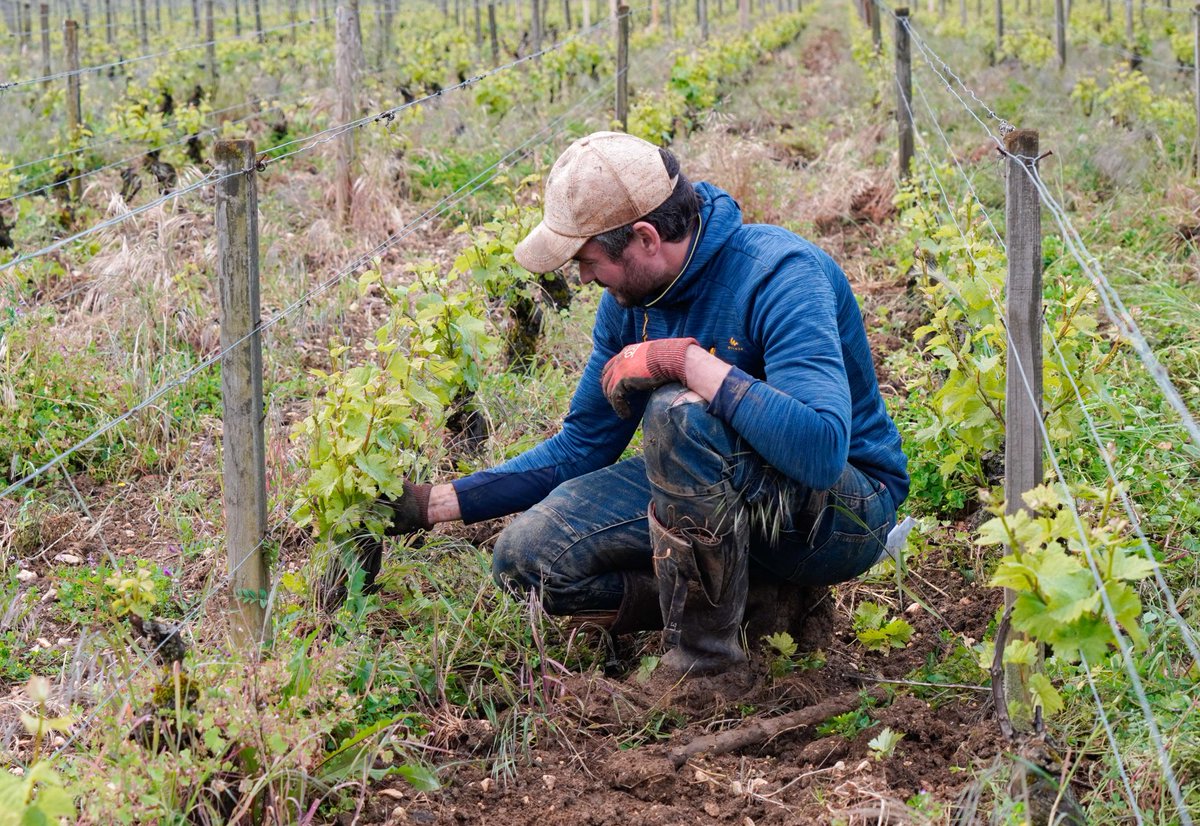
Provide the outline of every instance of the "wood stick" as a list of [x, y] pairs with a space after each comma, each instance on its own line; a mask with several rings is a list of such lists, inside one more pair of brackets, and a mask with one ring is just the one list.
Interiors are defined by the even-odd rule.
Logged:
[[847, 692], [827, 699], [820, 703], [776, 717], [764, 719], [756, 719], [745, 722], [738, 728], [696, 738], [687, 744], [669, 751], [668, 756], [675, 768], [679, 769], [691, 758], [700, 754], [723, 754], [764, 743], [790, 730], [817, 724], [858, 707], [863, 701], [863, 695], [858, 692]]

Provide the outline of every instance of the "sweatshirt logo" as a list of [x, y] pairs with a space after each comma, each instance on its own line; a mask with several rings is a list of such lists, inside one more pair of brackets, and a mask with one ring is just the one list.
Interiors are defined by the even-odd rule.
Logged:
[[741, 343], [735, 338], [731, 336], [728, 341], [730, 351], [741, 351], [742, 349]]

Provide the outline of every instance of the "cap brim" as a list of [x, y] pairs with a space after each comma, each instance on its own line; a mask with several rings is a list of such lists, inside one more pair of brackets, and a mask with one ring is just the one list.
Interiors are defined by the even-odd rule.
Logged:
[[588, 239], [558, 234], [549, 228], [543, 220], [517, 246], [514, 251], [515, 258], [521, 266], [533, 273], [544, 273], [551, 272], [560, 268], [575, 255]]

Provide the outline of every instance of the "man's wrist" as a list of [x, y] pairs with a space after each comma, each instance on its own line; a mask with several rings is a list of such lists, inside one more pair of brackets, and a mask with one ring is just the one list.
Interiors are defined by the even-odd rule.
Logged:
[[733, 366], [697, 345], [693, 345], [687, 348], [685, 362], [685, 386], [699, 394], [707, 401], [711, 401], [718, 391]]
[[456, 491], [450, 483], [433, 486], [430, 492], [427, 514], [428, 520], [431, 524], [437, 524], [443, 522], [455, 521], [461, 519], [461, 512]]

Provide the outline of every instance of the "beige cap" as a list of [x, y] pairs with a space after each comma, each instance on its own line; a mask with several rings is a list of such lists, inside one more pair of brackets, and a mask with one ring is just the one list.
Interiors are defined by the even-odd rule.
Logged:
[[525, 269], [537, 273], [549, 272], [565, 265], [591, 237], [637, 221], [665, 202], [672, 193], [677, 179], [668, 175], [657, 147], [635, 136], [614, 132], [597, 132], [577, 140], [566, 149], [552, 167], [545, 185], [543, 221], [515, 248], [515, 258]]

